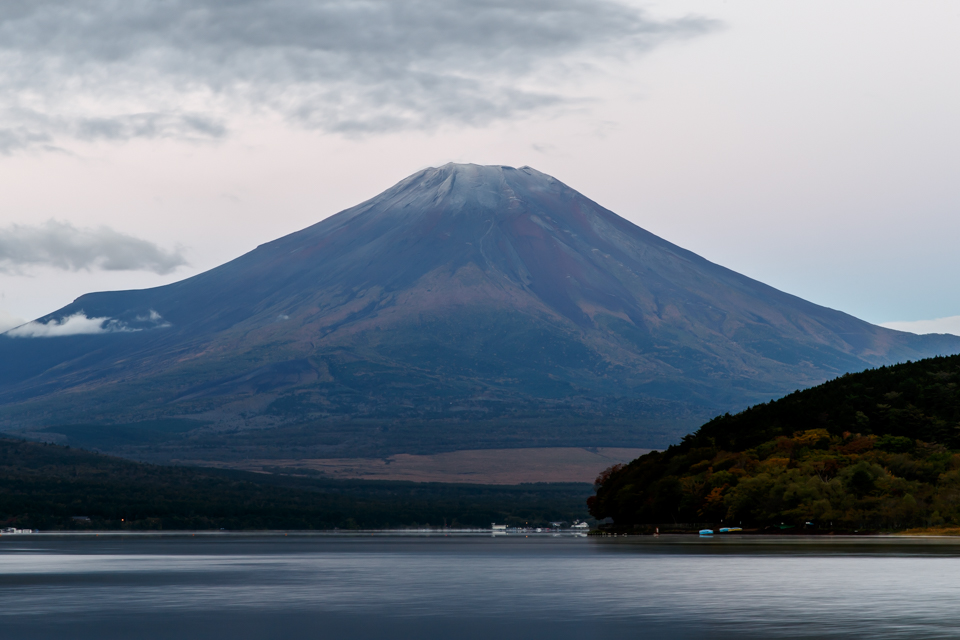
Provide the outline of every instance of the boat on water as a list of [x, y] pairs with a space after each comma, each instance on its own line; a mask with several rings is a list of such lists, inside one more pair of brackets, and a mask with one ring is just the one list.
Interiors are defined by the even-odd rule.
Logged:
[[719, 533], [728, 533], [741, 532], [743, 528], [739, 527], [725, 527], [719, 529]]
[[713, 535], [714, 531], [711, 529], [703, 529], [698, 532], [702, 536], [708, 536]]

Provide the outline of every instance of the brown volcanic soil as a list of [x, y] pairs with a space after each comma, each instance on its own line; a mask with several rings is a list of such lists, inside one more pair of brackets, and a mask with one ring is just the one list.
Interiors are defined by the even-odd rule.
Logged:
[[181, 462], [186, 464], [260, 472], [307, 473], [333, 479], [357, 479], [456, 483], [497, 484], [511, 485], [525, 483], [550, 482], [593, 482], [599, 473], [613, 465], [628, 462], [650, 451], [649, 449], [624, 448], [558, 448], [517, 449], [465, 450], [431, 455], [398, 454], [385, 458], [367, 458], [252, 460], [234, 463], [196, 460]]

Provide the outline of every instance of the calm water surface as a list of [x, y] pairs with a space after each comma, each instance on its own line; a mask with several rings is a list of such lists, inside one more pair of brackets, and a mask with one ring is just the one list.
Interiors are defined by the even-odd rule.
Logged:
[[598, 539], [564, 537], [396, 536], [290, 536], [279, 535], [115, 536], [0, 536], [0, 627], [4, 638], [578, 638], [700, 638], [708, 634], [746, 638], [960, 638], [960, 546], [949, 539], [868, 539], [802, 540], [675, 537]]

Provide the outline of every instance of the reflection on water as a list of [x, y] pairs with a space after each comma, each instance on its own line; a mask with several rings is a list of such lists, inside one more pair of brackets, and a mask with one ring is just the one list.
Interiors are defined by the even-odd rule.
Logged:
[[756, 638], [833, 637], [909, 638], [956, 637], [960, 622], [960, 546], [948, 540], [880, 539], [794, 540], [752, 538], [703, 540], [693, 537], [590, 539], [535, 537], [228, 536], [5, 536], [0, 539], [0, 625], [6, 637], [141, 638], [190, 637], [285, 638], [289, 636], [375, 638], [489, 637], [618, 638], [702, 637], [706, 633]]

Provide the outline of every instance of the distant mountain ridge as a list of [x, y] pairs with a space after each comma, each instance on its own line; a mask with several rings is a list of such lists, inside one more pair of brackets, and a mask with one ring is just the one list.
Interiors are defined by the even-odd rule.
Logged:
[[531, 168], [452, 164], [420, 171], [372, 199], [195, 277], [154, 289], [88, 294], [38, 322], [63, 321], [74, 314], [107, 319], [108, 333], [47, 338], [0, 337], [0, 428], [57, 434], [55, 426], [67, 424], [130, 424], [132, 443], [116, 451], [135, 452], [138, 422], [193, 419], [197, 426], [150, 442], [151, 455], [179, 456], [198, 446], [217, 456], [242, 456], [252, 448], [304, 455], [367, 455], [508, 446], [665, 446], [716, 413], [739, 409], [847, 372], [889, 363], [960, 351], [960, 337], [920, 336], [885, 329], [792, 296], [712, 263], [639, 228], [558, 181]]

